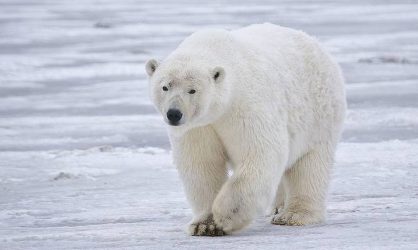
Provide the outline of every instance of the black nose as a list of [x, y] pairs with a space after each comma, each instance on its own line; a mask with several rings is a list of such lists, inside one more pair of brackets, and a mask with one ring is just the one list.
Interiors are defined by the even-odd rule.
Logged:
[[180, 121], [182, 117], [182, 113], [177, 109], [169, 109], [167, 113], [167, 117], [170, 122], [171, 125], [177, 125], [179, 121]]

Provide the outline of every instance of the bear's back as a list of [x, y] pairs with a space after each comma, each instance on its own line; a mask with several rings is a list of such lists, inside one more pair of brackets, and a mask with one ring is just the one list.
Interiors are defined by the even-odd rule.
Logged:
[[276, 61], [278, 57], [282, 63], [287, 58], [295, 60], [299, 57], [303, 57], [302, 55], [307, 51], [311, 51], [316, 49], [317, 42], [311, 37], [304, 32], [268, 23], [263, 24], [256, 24], [235, 30], [231, 31], [231, 33], [235, 40], [248, 50], [259, 56], [265, 56], [269, 58], [277, 58], [272, 61]]

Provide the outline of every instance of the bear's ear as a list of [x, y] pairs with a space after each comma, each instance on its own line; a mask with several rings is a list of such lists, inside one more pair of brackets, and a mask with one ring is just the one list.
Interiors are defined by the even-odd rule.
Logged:
[[155, 59], [151, 59], [147, 61], [146, 64], [145, 68], [148, 75], [151, 76], [152, 76], [155, 71], [157, 68], [159, 64]]
[[219, 83], [223, 81], [225, 77], [225, 71], [222, 67], [218, 66], [216, 67], [212, 70], [212, 77], [216, 83]]

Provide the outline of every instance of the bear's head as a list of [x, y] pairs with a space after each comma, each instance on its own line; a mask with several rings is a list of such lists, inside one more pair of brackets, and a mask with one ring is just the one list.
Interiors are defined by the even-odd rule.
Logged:
[[151, 98], [155, 106], [162, 115], [166, 123], [170, 125], [173, 129], [182, 130], [207, 125], [213, 122], [224, 114], [229, 101], [229, 91], [226, 82], [224, 67], [207, 65], [204, 61], [177, 58], [176, 60], [166, 60], [160, 64], [154, 59], [149, 60], [146, 64], [146, 71], [149, 77]]

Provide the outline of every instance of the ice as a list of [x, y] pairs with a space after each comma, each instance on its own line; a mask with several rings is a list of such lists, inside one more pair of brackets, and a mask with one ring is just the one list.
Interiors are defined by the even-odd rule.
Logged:
[[[418, 4], [412, 0], [290, 1], [190, 1], [101, 0], [67, 1], [0, 0], [0, 249], [282, 249], [418, 249]], [[349, 108], [344, 134], [338, 150], [329, 197], [327, 220], [324, 224], [304, 227], [290, 227], [271, 225], [268, 217], [260, 215], [248, 229], [223, 238], [189, 237], [183, 228], [191, 218], [191, 212], [171, 158], [169, 143], [162, 118], [156, 113], [149, 100], [144, 64], [147, 58], [163, 58], [185, 37], [194, 31], [208, 27], [237, 28], [248, 24], [270, 22], [303, 30], [319, 39], [341, 64], [347, 81], [346, 85]]]

